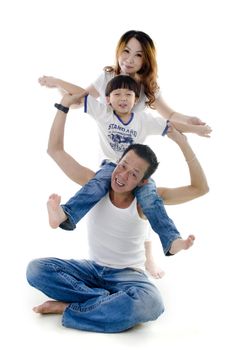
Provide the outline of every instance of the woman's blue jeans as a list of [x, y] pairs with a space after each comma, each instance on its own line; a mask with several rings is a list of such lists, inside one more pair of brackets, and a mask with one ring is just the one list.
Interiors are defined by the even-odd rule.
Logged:
[[[77, 192], [66, 204], [62, 205], [63, 210], [67, 215], [68, 219], [59, 225], [61, 228], [67, 230], [73, 230], [80, 219], [103, 197], [104, 197], [109, 190], [111, 183], [111, 176], [116, 164], [109, 162], [105, 162], [101, 169], [96, 174], [94, 178], [92, 179]], [[169, 256], [169, 250], [173, 241], [181, 236], [174, 223], [169, 217], [166, 211], [161, 197], [157, 194], [155, 182], [150, 178], [147, 185], [138, 187], [133, 191], [144, 214], [147, 218], [153, 230], [158, 234], [165, 254]]]
[[28, 266], [27, 271], [27, 279], [30, 285], [41, 291], [49, 297], [55, 300], [70, 303], [63, 313], [62, 322], [63, 326], [87, 331], [111, 333], [116, 332], [120, 332], [130, 328], [139, 323], [155, 320], [163, 313], [164, 307], [160, 293], [156, 287], [150, 282], [147, 276], [143, 273], [130, 268], [121, 269], [117, 269], [101, 266], [90, 260], [63, 260], [55, 258], [44, 258], [31, 261]]

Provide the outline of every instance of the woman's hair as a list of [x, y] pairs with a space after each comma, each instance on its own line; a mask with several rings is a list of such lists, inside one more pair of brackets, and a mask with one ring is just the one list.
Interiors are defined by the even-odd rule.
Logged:
[[140, 43], [142, 47], [143, 53], [143, 64], [141, 69], [137, 73], [140, 79], [140, 83], [143, 84], [144, 88], [145, 95], [147, 96], [148, 100], [147, 104], [151, 107], [151, 106], [155, 101], [155, 95], [159, 88], [157, 82], [157, 70], [156, 51], [154, 43], [150, 36], [141, 31], [131, 30], [123, 34], [118, 43], [116, 49], [116, 65], [114, 68], [109, 66], [105, 67], [105, 71], [114, 71], [116, 75], [121, 73], [119, 64], [118, 59], [130, 39], [133, 38], [137, 39]]
[[136, 97], [139, 98], [140, 94], [140, 84], [135, 81], [132, 77], [125, 75], [117, 75], [109, 81], [107, 85], [105, 90], [105, 94], [106, 96], [110, 96], [111, 92], [115, 90], [122, 89], [127, 89], [134, 92]]

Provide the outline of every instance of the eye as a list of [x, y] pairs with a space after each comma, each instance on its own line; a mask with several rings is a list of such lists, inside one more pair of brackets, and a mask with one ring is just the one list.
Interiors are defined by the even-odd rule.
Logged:
[[124, 49], [123, 52], [128, 53], [129, 53], [129, 50], [128, 49]]
[[136, 54], [136, 56], [142, 58], [142, 54]]
[[132, 172], [129, 174], [135, 179], [137, 179], [137, 177], [136, 173]]

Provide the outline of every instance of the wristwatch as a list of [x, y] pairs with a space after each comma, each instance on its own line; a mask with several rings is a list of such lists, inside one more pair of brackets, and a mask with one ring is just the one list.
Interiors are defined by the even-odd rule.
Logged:
[[61, 104], [55, 103], [54, 106], [59, 110], [65, 113], [66, 115], [68, 113], [69, 109], [69, 107], [66, 107]]

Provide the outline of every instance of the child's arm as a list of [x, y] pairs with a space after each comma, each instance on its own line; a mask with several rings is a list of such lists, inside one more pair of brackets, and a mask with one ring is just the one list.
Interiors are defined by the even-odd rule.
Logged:
[[206, 137], [210, 137], [210, 132], [211, 134], [212, 130], [207, 124], [200, 124], [184, 123], [178, 122], [173, 120], [173, 116], [171, 119], [172, 124], [174, 125], [176, 129], [183, 133], [195, 133], [200, 136]]
[[44, 86], [51, 88], [58, 88], [62, 93], [63, 96], [66, 93], [73, 95], [74, 94], [80, 94], [84, 92], [85, 91], [89, 94], [96, 98], [100, 95], [99, 94], [97, 90], [95, 89], [93, 85], [91, 85], [87, 88], [84, 90], [83, 88], [55, 77], [49, 76], [43, 76], [38, 79], [38, 80], [41, 85]]
[[157, 191], [164, 201], [164, 204], [177, 204], [186, 202], [203, 195], [207, 193], [209, 189], [206, 177], [204, 172], [196, 156], [188, 142], [186, 137], [178, 131], [172, 126], [170, 126], [170, 130], [168, 132], [168, 137], [172, 139], [180, 148], [183, 154], [188, 166], [190, 175], [190, 184], [186, 186], [175, 188], [157, 188]]
[[205, 136], [208, 137], [212, 130], [211, 129], [206, 123], [201, 121], [199, 118], [195, 117], [188, 116], [177, 112], [170, 108], [166, 103], [161, 96], [159, 96], [154, 104], [154, 106], [159, 113], [166, 119], [171, 121], [177, 129], [181, 132], [188, 132], [195, 133], [201, 136]]

